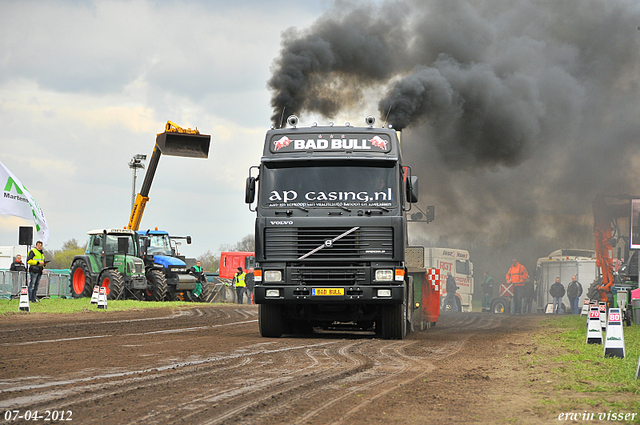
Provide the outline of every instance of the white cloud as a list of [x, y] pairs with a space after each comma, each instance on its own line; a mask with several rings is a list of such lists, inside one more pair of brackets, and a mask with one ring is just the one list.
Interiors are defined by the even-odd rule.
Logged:
[[[132, 173], [127, 164], [135, 153], [151, 154], [157, 133], [161, 132], [167, 119], [212, 135], [209, 159], [161, 157], [142, 226], [158, 226], [177, 234], [191, 234], [195, 242], [182, 252], [192, 257], [223, 244], [232, 244], [253, 231], [254, 216], [244, 203], [244, 182], [249, 166], [258, 164], [271, 112], [266, 84], [273, 59], [279, 54], [281, 32], [292, 26], [306, 26], [321, 14], [329, 3], [284, 1], [276, 5], [256, 1], [220, 2], [194, 1], [40, 1], [0, 2], [0, 123], [0, 159], [32, 192], [43, 209], [52, 233], [48, 249], [58, 249], [67, 239], [85, 240], [88, 229], [126, 225], [130, 213]], [[15, 219], [0, 217], [0, 246], [17, 243], [17, 225]], [[138, 174], [138, 188], [145, 176]]]

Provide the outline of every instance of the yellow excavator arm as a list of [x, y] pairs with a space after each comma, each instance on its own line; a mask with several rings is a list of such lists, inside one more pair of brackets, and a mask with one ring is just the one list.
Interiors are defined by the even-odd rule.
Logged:
[[149, 192], [160, 158], [162, 154], [173, 156], [191, 157], [200, 158], [207, 158], [210, 144], [210, 135], [200, 134], [197, 128], [193, 130], [189, 128], [185, 129], [179, 126], [171, 121], [167, 121], [164, 132], [157, 135], [156, 141], [140, 192], [137, 194], [135, 203], [132, 210], [127, 228], [134, 231], [139, 230], [140, 225], [146, 204], [149, 200]]

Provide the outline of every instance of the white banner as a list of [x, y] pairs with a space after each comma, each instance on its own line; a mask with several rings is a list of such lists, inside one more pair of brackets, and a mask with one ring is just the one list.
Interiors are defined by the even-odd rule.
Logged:
[[0, 214], [12, 215], [28, 219], [33, 219], [36, 227], [38, 238], [46, 246], [49, 236], [49, 231], [44, 213], [36, 201], [26, 188], [13, 173], [9, 170], [0, 161], [0, 187], [4, 190], [0, 199]]

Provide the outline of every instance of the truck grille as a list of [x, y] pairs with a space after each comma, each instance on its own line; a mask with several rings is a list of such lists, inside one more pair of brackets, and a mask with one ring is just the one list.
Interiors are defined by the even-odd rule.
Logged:
[[[325, 260], [329, 259], [350, 260], [389, 260], [393, 258], [393, 227], [361, 227], [333, 243], [332, 247], [324, 247], [306, 258], [310, 260]], [[351, 229], [347, 227], [335, 228], [318, 228], [270, 227], [265, 229], [265, 243], [264, 248], [265, 258], [269, 260], [282, 260], [289, 261], [296, 260], [313, 250]]]
[[291, 280], [294, 284], [311, 286], [316, 285], [328, 285], [353, 286], [363, 284], [367, 279], [365, 268], [348, 268], [343, 269], [334, 267], [313, 267], [311, 268], [292, 268], [291, 273]]

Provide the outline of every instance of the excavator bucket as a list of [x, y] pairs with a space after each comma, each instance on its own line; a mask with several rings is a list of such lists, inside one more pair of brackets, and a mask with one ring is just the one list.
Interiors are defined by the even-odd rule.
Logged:
[[157, 135], [156, 143], [160, 151], [164, 155], [199, 158], [208, 158], [208, 153], [210, 145], [210, 135], [175, 132], [164, 132]]

